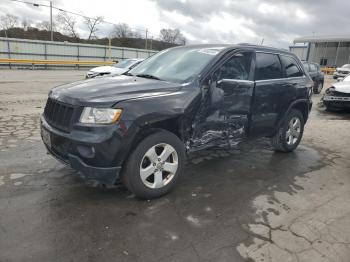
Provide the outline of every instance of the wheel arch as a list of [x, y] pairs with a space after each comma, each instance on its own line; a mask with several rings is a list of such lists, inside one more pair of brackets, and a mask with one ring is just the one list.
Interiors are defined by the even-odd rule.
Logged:
[[309, 101], [306, 99], [298, 99], [292, 103], [284, 114], [282, 118], [281, 118], [276, 126], [274, 134], [278, 131], [280, 127], [283, 123], [290, 112], [294, 109], [298, 110], [302, 113], [304, 120], [304, 122], [305, 124], [308, 119], [310, 108]]
[[181, 141], [185, 143], [184, 124], [183, 115], [179, 114], [181, 115], [170, 116], [159, 118], [155, 121], [149, 122], [145, 121], [138, 123], [134, 134], [133, 135], [129, 145], [124, 153], [124, 156], [120, 163], [122, 166], [128, 158], [130, 154], [143, 139], [152, 134], [161, 131], [166, 131], [172, 133], [178, 137]]

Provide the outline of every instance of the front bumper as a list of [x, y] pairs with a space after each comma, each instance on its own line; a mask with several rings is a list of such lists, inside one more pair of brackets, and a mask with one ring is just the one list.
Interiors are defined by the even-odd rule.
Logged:
[[325, 95], [323, 98], [323, 103], [328, 107], [343, 109], [350, 109], [350, 96], [335, 96], [327, 94], [325, 94]]
[[[94, 132], [90, 128], [89, 131], [74, 130], [69, 133], [63, 132], [54, 128], [48, 124], [43, 116], [41, 118], [41, 134], [45, 145], [49, 153], [60, 161], [78, 171], [83, 178], [88, 182], [92, 184], [102, 184], [111, 186], [115, 184], [119, 178], [121, 169], [121, 165], [113, 165], [116, 163], [121, 163], [122, 153], [118, 159], [119, 152], [122, 148], [122, 136], [118, 132], [118, 127], [102, 127]], [[50, 137], [49, 142], [47, 136]]]

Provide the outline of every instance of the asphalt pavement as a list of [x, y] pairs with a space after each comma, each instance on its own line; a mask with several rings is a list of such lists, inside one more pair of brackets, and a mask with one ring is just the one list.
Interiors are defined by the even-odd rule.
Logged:
[[[350, 261], [350, 112], [327, 112], [319, 103], [321, 95], [313, 95], [314, 105], [301, 144], [295, 152], [286, 154], [274, 153], [266, 139], [255, 140], [234, 150], [209, 150], [198, 153], [189, 159], [183, 177], [173, 192], [157, 200], [147, 201], [138, 200], [122, 186], [110, 189], [88, 187], [78, 176], [75, 171], [61, 164], [46, 153], [39, 134], [39, 116], [43, 109], [48, 92], [53, 86], [82, 79], [84, 75], [83, 71], [0, 70], [0, 261], [187, 261], [284, 261], [299, 262]], [[328, 77], [325, 86], [329, 86], [333, 80]]]

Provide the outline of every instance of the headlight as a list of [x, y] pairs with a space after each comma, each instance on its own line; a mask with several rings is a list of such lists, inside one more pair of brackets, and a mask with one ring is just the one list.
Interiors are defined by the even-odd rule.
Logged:
[[334, 93], [335, 89], [334, 87], [330, 87], [324, 92], [329, 95], [330, 95]]
[[119, 119], [122, 112], [122, 109], [99, 108], [85, 107], [81, 115], [80, 119], [80, 123], [91, 124], [109, 124], [114, 123]]

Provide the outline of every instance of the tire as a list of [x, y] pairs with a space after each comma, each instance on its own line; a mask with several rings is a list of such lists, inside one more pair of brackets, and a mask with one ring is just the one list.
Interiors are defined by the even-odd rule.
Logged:
[[127, 188], [139, 198], [144, 199], [151, 199], [159, 197], [166, 194], [171, 191], [181, 176], [185, 165], [185, 149], [182, 141], [175, 135], [167, 131], [159, 131], [146, 137], [138, 144], [133, 152], [129, 155], [122, 174], [122, 181]]
[[318, 82], [317, 86], [313, 88], [313, 93], [316, 94], [320, 94], [323, 88], [323, 82]]
[[300, 142], [303, 134], [304, 128], [304, 119], [302, 113], [298, 110], [292, 109], [285, 119], [283, 123], [280, 127], [275, 136], [271, 138], [271, 144], [275, 151], [280, 152], [290, 152], [296, 149]]

